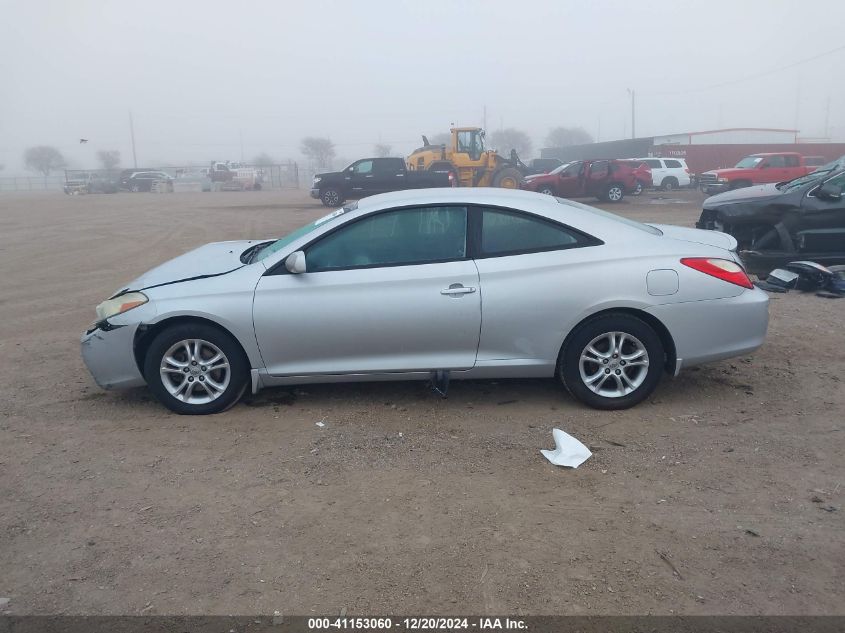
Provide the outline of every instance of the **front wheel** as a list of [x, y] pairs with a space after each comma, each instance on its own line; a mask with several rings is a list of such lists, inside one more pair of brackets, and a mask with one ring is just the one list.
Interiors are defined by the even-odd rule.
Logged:
[[221, 412], [235, 404], [245, 391], [249, 373], [248, 362], [238, 342], [222, 330], [206, 324], [183, 324], [166, 329], [153, 340], [147, 353], [144, 365], [144, 374], [149, 387], [158, 400], [168, 408], [179, 414], [209, 414]]
[[571, 335], [559, 358], [558, 371], [559, 378], [574, 397], [591, 407], [605, 410], [624, 409], [635, 405], [648, 397], [655, 389], [660, 379], [664, 362], [664, 348], [660, 338], [650, 326], [639, 318], [625, 314], [608, 314], [586, 322], [578, 327]]
[[141, 191], [139, 184], [135, 183], [130, 186], [131, 191], [136, 193]]
[[631, 192], [631, 195], [636, 196], [637, 196], [641, 195], [644, 189], [642, 182], [638, 181], [637, 182], [635, 186]]
[[343, 200], [343, 196], [341, 195], [340, 191], [334, 188], [326, 188], [321, 193], [321, 200], [324, 206], [329, 207], [336, 207], [342, 204]]
[[538, 193], [551, 196], [556, 196], [555, 192], [551, 186], [545, 185], [538, 189]]

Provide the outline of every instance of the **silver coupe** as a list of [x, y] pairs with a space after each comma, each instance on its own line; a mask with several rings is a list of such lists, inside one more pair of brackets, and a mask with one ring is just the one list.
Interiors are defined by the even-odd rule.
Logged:
[[735, 251], [736, 240], [723, 233], [674, 226], [640, 224], [579, 203], [512, 189], [444, 189], [397, 191], [347, 205], [277, 240], [212, 242], [144, 273], [97, 307], [97, 320], [81, 338], [82, 357], [97, 383], [106, 389], [146, 385], [165, 406], [180, 414], [218, 413], [235, 404], [245, 391], [269, 386], [340, 381], [433, 379], [443, 386], [451, 379], [554, 377], [577, 399], [599, 409], [625, 409], [643, 400], [655, 389], [664, 372], [675, 376], [683, 367], [749, 353], [763, 343], [768, 323], [768, 295], [752, 285]]

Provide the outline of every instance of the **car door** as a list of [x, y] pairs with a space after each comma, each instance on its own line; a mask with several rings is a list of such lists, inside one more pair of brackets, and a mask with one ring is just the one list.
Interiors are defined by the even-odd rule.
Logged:
[[373, 160], [373, 193], [382, 193], [407, 188], [404, 182], [405, 178], [404, 161], [399, 158], [377, 158]]
[[600, 195], [608, 185], [610, 173], [610, 163], [606, 160], [597, 160], [590, 163], [586, 182], [586, 193], [589, 195]]
[[268, 372], [272, 375], [362, 374], [471, 369], [474, 364], [481, 322], [481, 305], [477, 267], [467, 255], [467, 209], [459, 206], [433, 206], [383, 211], [356, 219], [321, 237], [305, 248], [306, 273], [289, 274], [283, 265], [260, 279], [254, 296], [254, 324], [257, 341]]
[[583, 196], [583, 181], [584, 163], [580, 161], [576, 161], [568, 166], [558, 174], [558, 180], [556, 184], [556, 194], [561, 197], [569, 198]]
[[[810, 188], [801, 203], [801, 213], [797, 230], [818, 229], [845, 229], [845, 188], [845, 172], [841, 172], [823, 181], [817, 186]], [[826, 198], [819, 195], [819, 189], [824, 185], [838, 187], [840, 192], [840, 198]], [[845, 243], [838, 249], [845, 252]]]
[[765, 158], [760, 165], [762, 179], [759, 181], [769, 183], [786, 181], [791, 179], [790, 170], [786, 166], [785, 156], [780, 155], [773, 155]]
[[477, 206], [473, 211], [473, 224], [479, 222], [476, 259], [482, 292], [483, 318], [477, 361], [477, 368], [490, 364], [505, 364], [535, 367], [540, 375], [551, 375], [568, 322], [581, 312], [591, 301], [584, 295], [595, 292], [595, 285], [585, 280], [585, 252], [602, 243], [598, 240], [557, 222], [518, 210]]
[[376, 193], [373, 170], [373, 159], [367, 159], [358, 161], [352, 164], [348, 170], [346, 177], [349, 184], [349, 196], [353, 198], [362, 197]]

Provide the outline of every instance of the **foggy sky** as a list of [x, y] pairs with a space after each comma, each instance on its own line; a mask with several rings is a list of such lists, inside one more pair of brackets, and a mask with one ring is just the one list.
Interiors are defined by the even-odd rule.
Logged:
[[0, 177], [23, 173], [21, 154], [28, 145], [56, 145], [76, 167], [97, 167], [96, 150], [119, 149], [124, 167], [132, 165], [128, 118], [133, 112], [139, 166], [241, 159], [266, 151], [276, 159], [300, 159], [299, 140], [306, 135], [330, 136], [339, 156], [351, 159], [371, 154], [374, 143], [387, 142], [399, 156], [419, 145], [420, 135], [448, 131], [449, 125], [481, 125], [486, 105], [488, 131], [513, 126], [529, 132], [537, 155], [550, 127], [578, 125], [603, 140], [631, 137], [629, 87], [637, 91], [637, 136], [737, 127], [799, 128], [803, 137], [825, 136], [825, 123], [834, 140], [845, 141], [845, 50], [786, 70], [716, 88], [710, 87], [786, 66], [845, 44], [845, 3], [840, 0], [692, 2], [675, 0], [483, 1], [386, 1], [164, 2], [1, 0], [0, 57], [3, 66], [0, 109]]

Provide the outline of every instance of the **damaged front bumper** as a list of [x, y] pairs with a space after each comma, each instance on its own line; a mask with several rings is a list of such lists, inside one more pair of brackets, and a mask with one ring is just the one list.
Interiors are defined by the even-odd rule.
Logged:
[[116, 389], [142, 386], [146, 383], [135, 361], [134, 352], [135, 335], [139, 324], [123, 325], [114, 325], [104, 321], [94, 326], [81, 337], [81, 353], [86, 366], [97, 384], [104, 389]]

